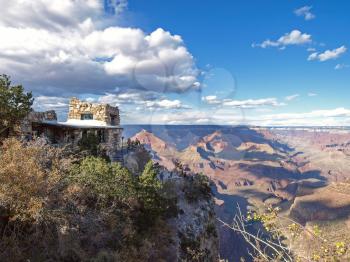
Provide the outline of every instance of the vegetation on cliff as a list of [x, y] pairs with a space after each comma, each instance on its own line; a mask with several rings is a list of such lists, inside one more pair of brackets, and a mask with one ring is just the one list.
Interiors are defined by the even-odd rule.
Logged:
[[[203, 251], [200, 249], [182, 250], [182, 240], [202, 242], [199, 234], [192, 238], [186, 232], [194, 226], [189, 225], [195, 217], [181, 221], [178, 216], [179, 208], [178, 201], [183, 202], [185, 197], [181, 200], [181, 189], [188, 183], [185, 179], [179, 185], [172, 181], [163, 181], [159, 179], [160, 167], [149, 161], [145, 166], [141, 175], [135, 175], [118, 163], [110, 163], [102, 158], [90, 156], [80, 158], [70, 150], [62, 148], [55, 148], [46, 144], [40, 139], [33, 142], [23, 143], [15, 139], [8, 139], [3, 141], [0, 154], [0, 261], [22, 261], [27, 260], [36, 261], [159, 261], [167, 257], [180, 257], [181, 253]], [[208, 220], [208, 212], [213, 213], [205, 202], [200, 203], [209, 209], [200, 215]], [[177, 229], [183, 227], [182, 238], [176, 247], [178, 236]], [[191, 184], [196, 192], [195, 184]], [[190, 208], [189, 203], [183, 205]]]

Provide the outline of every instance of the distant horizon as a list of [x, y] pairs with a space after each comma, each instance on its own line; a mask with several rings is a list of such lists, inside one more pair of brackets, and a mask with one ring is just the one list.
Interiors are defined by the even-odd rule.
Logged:
[[265, 126], [245, 125], [236, 125], [216, 124], [122, 124], [120, 125], [121, 127], [128, 126], [159, 126], [180, 127], [188, 127], [192, 126], [203, 127], [207, 126], [214, 127], [216, 126], [221, 127], [233, 127], [252, 128], [302, 128], [310, 128], [331, 129], [350, 129], [350, 125], [348, 126], [328, 126], [324, 125], [314, 126]]

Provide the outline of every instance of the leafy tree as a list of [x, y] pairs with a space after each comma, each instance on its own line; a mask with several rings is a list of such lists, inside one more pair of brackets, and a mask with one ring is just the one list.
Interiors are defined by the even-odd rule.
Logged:
[[11, 85], [11, 81], [9, 76], [5, 75], [0, 75], [0, 135], [3, 135], [3, 133], [13, 130], [14, 126], [20, 122], [30, 111], [33, 103], [32, 92], [25, 92], [22, 85]]

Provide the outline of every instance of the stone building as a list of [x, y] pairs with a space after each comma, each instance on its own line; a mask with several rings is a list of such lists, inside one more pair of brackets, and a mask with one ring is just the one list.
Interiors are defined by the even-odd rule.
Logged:
[[48, 138], [51, 143], [62, 145], [70, 143], [76, 145], [78, 144], [79, 140], [90, 133], [95, 134], [98, 138], [101, 147], [106, 150], [107, 155], [112, 159], [121, 146], [122, 130], [123, 130], [120, 126], [120, 119], [118, 107], [113, 107], [107, 104], [99, 104], [82, 101], [76, 98], [70, 99], [68, 118], [66, 122], [58, 122], [56, 114], [54, 110], [43, 112], [31, 112], [26, 119], [22, 122], [21, 131], [23, 137], [29, 139], [42, 136]]

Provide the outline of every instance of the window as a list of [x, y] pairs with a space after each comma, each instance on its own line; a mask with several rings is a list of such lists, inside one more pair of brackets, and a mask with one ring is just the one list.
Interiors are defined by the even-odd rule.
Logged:
[[111, 126], [112, 124], [113, 126], [117, 124], [116, 121], [116, 116], [114, 115], [110, 115], [111, 122]]
[[103, 130], [98, 130], [98, 138], [100, 143], [102, 143], [106, 142], [105, 133], [105, 131]]
[[85, 114], [81, 114], [81, 120], [93, 120], [93, 114], [89, 113], [83, 113]]

